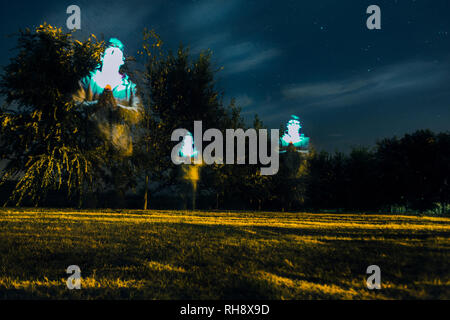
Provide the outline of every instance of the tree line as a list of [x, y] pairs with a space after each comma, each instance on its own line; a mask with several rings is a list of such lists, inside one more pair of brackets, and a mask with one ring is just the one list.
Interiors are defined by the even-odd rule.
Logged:
[[307, 193], [308, 205], [313, 208], [334, 208], [358, 211], [393, 211], [404, 212], [409, 210], [419, 212], [431, 211], [447, 213], [450, 199], [450, 133], [435, 134], [429, 130], [419, 130], [411, 134], [407, 134], [400, 138], [396, 137], [383, 139], [377, 142], [375, 148], [355, 148], [348, 156], [341, 153], [330, 154], [323, 152], [314, 155], [310, 162]]
[[202, 120], [205, 127], [222, 130], [244, 128], [262, 129], [264, 125], [257, 115], [250, 126], [245, 123], [241, 115], [241, 109], [233, 99], [227, 105], [223, 102], [225, 94], [216, 88], [215, 75], [221, 70], [213, 65], [211, 51], [204, 51], [194, 58], [187, 47], [180, 46], [175, 52], [166, 49], [162, 40], [153, 30], [144, 30], [142, 48], [136, 57], [128, 57], [123, 69], [137, 85], [142, 102], [138, 121], [129, 126], [133, 137], [132, 153], [126, 155], [113, 152], [110, 142], [104, 140], [92, 116], [97, 108], [85, 108], [73, 101], [72, 96], [80, 79], [86, 76], [99, 65], [106, 44], [93, 35], [85, 41], [75, 40], [71, 33], [65, 33], [60, 29], [45, 24], [33, 30], [27, 29], [18, 33], [17, 54], [4, 69], [0, 81], [0, 91], [5, 101], [0, 110], [0, 154], [3, 166], [1, 173], [1, 196], [5, 205], [71, 206], [86, 207], [151, 208], [247, 209], [262, 210], [339, 210], [372, 211], [413, 210], [423, 212], [429, 210], [448, 211], [450, 167], [449, 163], [450, 137], [448, 133], [435, 134], [427, 130], [418, 131], [400, 138], [392, 138], [379, 141], [374, 148], [356, 148], [350, 154], [318, 152], [313, 150], [308, 154], [299, 153], [293, 148], [280, 155], [280, 170], [276, 176], [263, 176], [259, 175], [260, 165], [224, 165], [198, 166], [195, 191], [186, 175], [186, 168], [174, 165], [170, 158], [172, 146], [170, 135], [177, 128], [185, 128], [191, 131], [195, 120]]

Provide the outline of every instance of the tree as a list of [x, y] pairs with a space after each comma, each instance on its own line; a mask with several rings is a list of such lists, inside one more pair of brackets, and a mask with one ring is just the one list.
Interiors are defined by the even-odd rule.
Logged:
[[77, 195], [80, 206], [87, 187], [91, 189], [99, 169], [102, 157], [102, 143], [97, 137], [95, 124], [90, 119], [90, 111], [75, 103], [71, 97], [78, 87], [78, 80], [85, 76], [98, 65], [103, 49], [103, 43], [96, 40], [94, 36], [83, 42], [73, 39], [71, 33], [63, 33], [61, 29], [44, 24], [32, 31], [28, 28], [18, 34], [18, 53], [5, 68], [0, 80], [0, 92], [5, 96], [6, 104], [0, 111], [1, 129], [0, 155], [2, 159], [7, 160], [7, 164], [1, 175], [1, 182], [18, 179], [10, 199], [18, 205], [27, 197], [36, 205], [42, 202], [50, 190], [59, 190], [65, 188], [69, 196]]
[[[243, 185], [245, 170], [244, 166], [240, 165], [239, 166], [222, 164], [215, 164], [203, 168], [200, 182], [202, 188], [207, 190], [215, 195], [215, 208], [224, 207], [231, 208], [235, 207], [236, 203], [243, 200], [242, 195], [245, 189], [243, 189]], [[222, 128], [222, 133], [225, 134], [225, 128], [234, 129], [245, 128], [244, 120], [241, 115], [241, 107], [236, 104], [236, 100], [232, 98], [226, 111], [226, 115], [223, 119], [224, 123]]]
[[438, 149], [437, 166], [435, 170], [438, 176], [437, 178], [439, 187], [438, 194], [439, 201], [442, 206], [442, 213], [447, 213], [448, 207], [450, 203], [450, 133], [441, 133], [437, 135], [437, 147]]
[[405, 160], [403, 164], [406, 171], [404, 178], [403, 187], [406, 192], [406, 199], [408, 204], [413, 210], [417, 210], [421, 212], [434, 208], [438, 200], [439, 188], [439, 182], [440, 174], [437, 170], [440, 156], [438, 152], [438, 147], [436, 135], [432, 132], [428, 130], [419, 130], [411, 134], [406, 134], [401, 140], [402, 152]]
[[[242, 193], [252, 209], [261, 210], [264, 202], [267, 202], [271, 196], [271, 192], [270, 188], [273, 177], [261, 175], [260, 168], [260, 164], [252, 165], [248, 164], [242, 167], [243, 171], [244, 171], [240, 177], [240, 183], [237, 180], [237, 184], [241, 184], [243, 188]], [[253, 122], [252, 128], [256, 130], [267, 129], [256, 113]], [[270, 150], [270, 139], [267, 143], [267, 150]], [[246, 142], [247, 146], [247, 150], [250, 150], [248, 139]], [[260, 146], [259, 134], [257, 140], [257, 145]]]
[[359, 148], [354, 148], [346, 159], [346, 174], [348, 186], [346, 191], [347, 195], [347, 208], [355, 210], [368, 210], [378, 208], [379, 202], [379, 194], [378, 189], [379, 183], [377, 165], [374, 153], [366, 148], [361, 147]]
[[448, 142], [445, 134], [437, 135], [428, 130], [419, 130], [411, 134], [407, 134], [402, 138], [385, 139], [377, 143], [376, 158], [378, 165], [380, 176], [380, 182], [381, 198], [385, 204], [401, 206], [422, 212], [432, 209], [440, 202], [445, 206], [447, 185], [446, 175], [448, 172], [448, 148]]
[[309, 162], [309, 173], [307, 177], [307, 188], [306, 193], [308, 201], [308, 206], [314, 209], [327, 208], [332, 208], [332, 195], [333, 191], [331, 188], [331, 184], [334, 174], [332, 164], [332, 158], [329, 153], [323, 151], [318, 153], [312, 152]]
[[194, 120], [203, 120], [203, 127], [225, 129], [228, 116], [227, 110], [223, 106], [220, 92], [215, 89], [214, 75], [219, 70], [213, 70], [210, 52], [202, 52], [197, 58], [192, 59], [188, 49], [180, 46], [175, 55], [172, 51], [166, 52], [163, 48], [163, 43], [159, 37], [154, 31], [144, 30], [144, 37], [143, 50], [139, 53], [147, 58], [146, 67], [140, 78], [140, 92], [143, 98], [143, 113], [140, 134], [136, 144], [137, 151], [136, 155], [141, 157], [140, 163], [145, 176], [144, 189], [144, 208], [148, 208], [148, 181], [158, 182], [159, 189], [175, 184], [179, 173], [177, 169], [173, 164], [170, 157], [172, 148], [171, 137], [172, 132], [178, 128], [184, 128], [193, 133]]
[[286, 152], [280, 155], [280, 165], [279, 172], [271, 178], [271, 191], [273, 199], [282, 211], [287, 210], [297, 209], [304, 205], [306, 197], [306, 191], [308, 172], [308, 155], [299, 153], [292, 143], [287, 148]]

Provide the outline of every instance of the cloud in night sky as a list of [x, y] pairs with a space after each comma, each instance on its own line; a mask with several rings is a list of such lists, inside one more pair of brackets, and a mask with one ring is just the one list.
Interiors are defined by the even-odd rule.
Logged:
[[179, 24], [180, 28], [192, 30], [198, 28], [203, 28], [209, 25], [222, 23], [226, 19], [228, 14], [238, 7], [240, 1], [234, 0], [210, 0], [206, 1], [199, 1], [189, 2], [180, 10], [179, 19], [180, 23]]
[[276, 49], [266, 49], [268, 50], [259, 51], [253, 50], [245, 54], [240, 55], [233, 59], [229, 62], [225, 64], [224, 69], [224, 74], [227, 75], [239, 73], [248, 71], [252, 69], [256, 68], [262, 64], [267, 63], [272, 59], [278, 56], [281, 53]]
[[[20, 28], [37, 26], [45, 21], [64, 29], [67, 17], [66, 9], [69, 4], [79, 4], [82, 15], [82, 30], [75, 33], [80, 39], [93, 33], [99, 36], [119, 38], [124, 44], [126, 55], [135, 55], [142, 41], [141, 34], [143, 27], [154, 28], [161, 36], [167, 48], [174, 50], [181, 43], [190, 47], [192, 55], [198, 55], [202, 50], [211, 49], [214, 68], [224, 67], [216, 76], [218, 90], [223, 91], [225, 104], [234, 96], [247, 122], [251, 123], [256, 112], [269, 128], [278, 128], [294, 113], [302, 119], [304, 129], [318, 149], [347, 151], [354, 144], [372, 144], [379, 138], [426, 128], [438, 131], [450, 130], [450, 21], [450, 0], [433, 0], [399, 1], [381, 0], [377, 2], [382, 11], [382, 31], [368, 31], [365, 24], [367, 7], [373, 3], [369, 0], [338, 2], [334, 0], [308, 1], [278, 0], [184, 0], [118, 1], [77, 0], [73, 1], [48, 0], [39, 2], [11, 1], [0, 19], [0, 32], [2, 36], [14, 33]], [[6, 65], [13, 53], [14, 39], [2, 37], [1, 65]]]
[[273, 48], [265, 48], [248, 41], [238, 43], [231, 41], [229, 34], [223, 33], [211, 37], [207, 37], [194, 44], [191, 50], [194, 54], [198, 54], [201, 51], [209, 48], [213, 45], [220, 48], [214, 52], [217, 60], [219, 60], [224, 69], [222, 74], [227, 76], [251, 70], [257, 68], [263, 64], [268, 62], [281, 54], [280, 50]]
[[[93, 33], [97, 35], [104, 34], [106, 39], [112, 36], [122, 39], [127, 39], [130, 34], [134, 34], [141, 35], [141, 25], [145, 25], [145, 20], [155, 12], [156, 7], [152, 5], [148, 5], [142, 6], [142, 1], [132, 0], [125, 2], [118, 2], [108, 1], [107, 5], [99, 6], [97, 2], [90, 1], [80, 4], [82, 21], [82, 29], [74, 34], [81, 38], [88, 36]], [[49, 12], [43, 14], [42, 20], [54, 25], [65, 26], [68, 15], [60, 14], [65, 11], [66, 5], [63, 3], [51, 7]]]
[[242, 94], [244, 95], [240, 95], [235, 98], [238, 105], [243, 108], [247, 107], [253, 104], [254, 103], [253, 99], [246, 94]]
[[205, 35], [203, 38], [195, 40], [191, 45], [191, 51], [193, 54], [197, 54], [201, 52], [200, 51], [209, 49], [214, 46], [221, 45], [225, 43], [230, 40], [231, 37], [229, 33], [223, 32], [224, 33], [219, 33], [211, 35]]
[[334, 81], [300, 84], [286, 87], [281, 91], [285, 99], [298, 101], [303, 104], [304, 108], [311, 107], [336, 107], [352, 105], [366, 102], [381, 96], [400, 95], [403, 93], [422, 91], [442, 82], [448, 80], [449, 68], [444, 69], [439, 65], [432, 62], [419, 61], [415, 61], [385, 67], [377, 71], [369, 72], [363, 76], [353, 77]]

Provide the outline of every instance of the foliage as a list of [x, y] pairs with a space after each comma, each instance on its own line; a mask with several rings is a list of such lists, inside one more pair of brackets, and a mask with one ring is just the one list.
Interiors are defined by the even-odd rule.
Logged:
[[[102, 205], [111, 206], [114, 199], [119, 207], [126, 204], [118, 200], [142, 182], [144, 186], [144, 209], [149, 208], [149, 185], [155, 192], [161, 190], [174, 190], [180, 185], [181, 169], [173, 164], [170, 157], [174, 144], [171, 140], [171, 133], [179, 127], [193, 132], [194, 121], [202, 120], [203, 129], [218, 128], [225, 136], [225, 129], [248, 129], [234, 98], [228, 106], [223, 104], [223, 93], [218, 90], [215, 78], [219, 68], [215, 68], [210, 50], [193, 57], [188, 48], [181, 46], [174, 52], [165, 49], [163, 42], [154, 30], [144, 30], [142, 51], [138, 52], [144, 60], [144, 69], [131, 70], [128, 65], [123, 66], [136, 84], [143, 104], [137, 125], [132, 125], [133, 148], [130, 156], [124, 157], [112, 151], [99, 132], [91, 116], [96, 108], [85, 108], [73, 101], [72, 95], [78, 87], [78, 81], [98, 66], [105, 45], [93, 37], [83, 42], [73, 39], [71, 34], [45, 24], [32, 31], [28, 29], [18, 35], [18, 53], [4, 70], [0, 82], [0, 92], [4, 95], [5, 105], [0, 108], [0, 155], [7, 165], [1, 173], [1, 183], [8, 186], [15, 181], [10, 200], [19, 205], [30, 199], [34, 205], [43, 204], [47, 194], [56, 190], [71, 197], [77, 196], [79, 204], [102, 187], [110, 186], [111, 198]], [[276, 176], [260, 176], [260, 165], [223, 165], [201, 166], [198, 193], [205, 196], [204, 208], [297, 210], [304, 209], [320, 209], [363, 211], [392, 211], [396, 208], [400, 210], [448, 212], [450, 200], [450, 134], [420, 130], [400, 138], [395, 137], [381, 140], [373, 149], [355, 147], [350, 154], [311, 151], [309, 155], [300, 154], [293, 149], [280, 155], [280, 170]], [[265, 126], [256, 114], [252, 127], [258, 130]]]
[[[410, 134], [406, 134], [402, 139], [393, 138], [380, 141], [377, 146], [376, 156], [379, 162], [380, 170], [380, 190], [382, 190], [382, 199], [389, 199], [389, 204], [402, 205], [422, 212], [429, 209], [433, 209], [435, 205], [439, 200], [440, 191], [444, 188], [445, 181], [448, 181], [449, 176], [445, 169], [446, 155], [448, 152], [444, 143], [449, 134], [441, 134], [439, 139], [435, 134], [428, 130], [420, 130]], [[449, 200], [441, 199], [445, 202]]]
[[306, 186], [309, 169], [309, 155], [303, 154], [296, 151], [294, 146], [290, 145], [287, 149], [287, 153], [280, 154], [280, 166], [278, 174], [273, 176], [271, 179], [271, 196], [276, 208], [283, 210], [297, 210], [305, 206]]
[[180, 175], [179, 169], [173, 165], [170, 157], [173, 146], [171, 139], [172, 132], [178, 128], [184, 128], [193, 133], [194, 121], [202, 120], [204, 128], [217, 128], [223, 130], [239, 116], [239, 111], [233, 104], [228, 108], [223, 106], [221, 94], [215, 87], [214, 77], [217, 71], [213, 67], [211, 60], [211, 52], [206, 51], [202, 52], [196, 57], [191, 57], [189, 50], [181, 45], [175, 53], [164, 49], [162, 39], [152, 30], [144, 30], [144, 37], [143, 50], [139, 53], [147, 59], [145, 70], [142, 74], [139, 83], [144, 106], [142, 119], [141, 134], [136, 144], [136, 156], [140, 158], [141, 166], [145, 176], [145, 199], [148, 199], [147, 186], [149, 181], [157, 182], [159, 190], [177, 183], [177, 179]]
[[28, 196], [35, 205], [39, 204], [50, 190], [66, 188], [69, 196], [78, 195], [80, 202], [87, 186], [92, 185], [101, 156], [99, 141], [95, 137], [95, 127], [89, 119], [89, 112], [73, 102], [72, 95], [77, 88], [79, 79], [85, 76], [98, 65], [104, 44], [96, 41], [95, 36], [83, 42], [73, 39], [72, 35], [44, 23], [33, 31], [27, 29], [19, 33], [17, 47], [18, 53], [5, 68], [1, 78], [0, 87], [1, 92], [6, 98], [6, 105], [2, 107], [0, 115], [1, 124], [1, 137], [0, 154], [2, 159], [7, 160], [7, 164], [2, 173], [2, 182], [14, 179], [19, 179], [10, 199], [20, 205]]
[[373, 151], [366, 148], [356, 148], [348, 155], [337, 153], [333, 155], [324, 152], [314, 155], [310, 161], [310, 169], [307, 190], [308, 205], [312, 208], [319, 208], [375, 211], [380, 210], [389, 210], [394, 207], [422, 212], [438, 209], [446, 214], [450, 200], [449, 185], [450, 178], [449, 161], [450, 133], [435, 134], [428, 130], [419, 130], [400, 138], [395, 137], [384, 139], [378, 142]]

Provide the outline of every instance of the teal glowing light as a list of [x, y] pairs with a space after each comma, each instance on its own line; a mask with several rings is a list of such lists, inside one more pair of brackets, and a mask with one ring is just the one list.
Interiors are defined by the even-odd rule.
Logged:
[[122, 42], [116, 38], [110, 38], [109, 43], [109, 47], [115, 47], [119, 48], [123, 53], [124, 47], [124, 46]]
[[186, 132], [188, 133], [183, 137], [183, 142], [179, 152], [179, 156], [182, 157], [190, 158], [195, 157], [198, 153], [194, 146], [194, 140], [192, 135], [190, 132]]
[[119, 69], [124, 63], [124, 56], [122, 50], [123, 46], [119, 40], [112, 38], [109, 43], [109, 46], [106, 48], [102, 58], [102, 67], [91, 73], [91, 78], [93, 81], [92, 89], [94, 94], [103, 92], [103, 91], [106, 86], [110, 86], [115, 98], [119, 99], [123, 99], [126, 97], [126, 93], [127, 77], [119, 73]]
[[110, 89], [118, 102], [118, 106], [123, 107], [132, 107], [136, 109], [139, 102], [139, 100], [136, 95], [136, 85], [130, 81], [128, 76], [119, 72], [120, 68], [125, 62], [124, 52], [123, 51], [124, 47], [121, 41], [115, 38], [111, 38], [108, 43], [108, 45], [101, 59], [101, 65], [88, 76], [81, 80], [81, 87], [86, 91], [84, 95], [86, 98], [91, 97], [89, 100], [97, 100], [98, 96], [100, 96], [106, 88]]
[[305, 136], [304, 134], [300, 133], [301, 128], [302, 128], [299, 117], [292, 115], [289, 121], [286, 126], [286, 130], [284, 134], [280, 140], [282, 147], [287, 147], [292, 144], [295, 147], [303, 150], [308, 148], [310, 138]]

